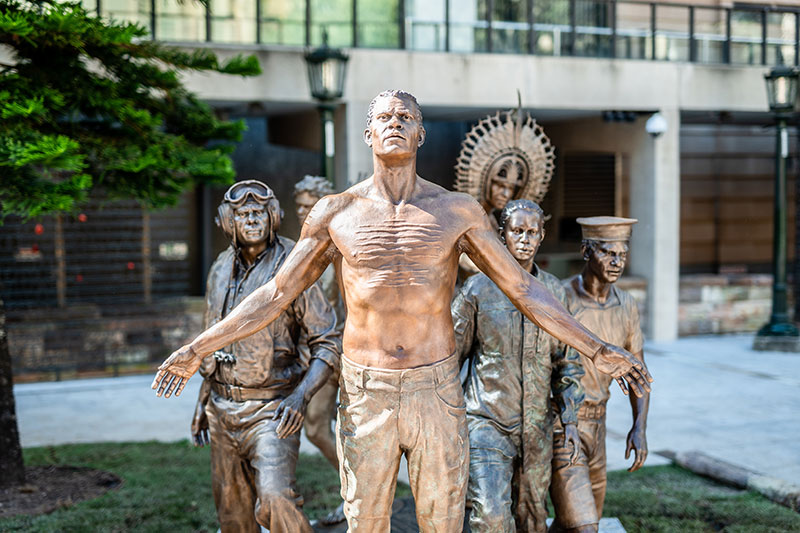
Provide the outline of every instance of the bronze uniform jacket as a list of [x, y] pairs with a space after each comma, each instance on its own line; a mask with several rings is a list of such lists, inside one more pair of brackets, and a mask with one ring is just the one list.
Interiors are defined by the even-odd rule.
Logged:
[[[310, 357], [322, 360], [337, 373], [339, 368], [339, 355], [341, 351], [341, 335], [337, 327], [336, 315], [317, 282], [301, 294], [276, 320], [260, 331], [225, 348], [236, 357], [235, 363], [220, 363], [210, 356], [205, 359], [200, 370], [204, 378], [243, 387], [290, 392], [300, 380], [306, 368], [301, 362], [298, 353], [297, 344], [302, 332], [306, 333]], [[264, 251], [241, 281], [236, 294], [232, 294], [234, 307], [252, 292], [272, 279], [294, 244], [293, 240], [278, 236], [275, 242]], [[210, 270], [207, 283], [207, 308], [205, 318], [206, 328], [221, 320], [227, 313], [223, 309], [228, 291], [235, 257], [233, 248], [229, 247], [219, 255]]]

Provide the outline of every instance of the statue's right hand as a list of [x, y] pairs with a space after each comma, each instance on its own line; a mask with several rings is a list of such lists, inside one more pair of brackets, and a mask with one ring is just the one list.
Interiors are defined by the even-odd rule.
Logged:
[[196, 447], [202, 447], [210, 442], [209, 435], [209, 427], [208, 418], [205, 411], [205, 403], [198, 400], [191, 426], [191, 431], [193, 443]]
[[157, 391], [157, 396], [160, 397], [163, 395], [167, 398], [171, 396], [174, 390], [175, 395], [179, 396], [184, 388], [187, 381], [200, 367], [202, 360], [188, 344], [172, 353], [159, 367], [151, 388]]

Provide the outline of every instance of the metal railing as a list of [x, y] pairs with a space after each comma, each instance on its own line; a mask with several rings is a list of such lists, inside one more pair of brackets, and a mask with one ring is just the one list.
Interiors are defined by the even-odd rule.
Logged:
[[[478, 12], [476, 0], [439, 0], [442, 12], [439, 18], [407, 10], [405, 0], [388, 1], [380, 14], [363, 12], [376, 4], [368, 0], [340, 0], [343, 8], [322, 10], [318, 0], [211, 0], [205, 5], [174, 0], [111, 0], [85, 0], [86, 5], [102, 16], [139, 22], [147, 27], [154, 39], [188, 42], [196, 41], [299, 46], [320, 45], [323, 29], [327, 30], [331, 45], [343, 47], [390, 48], [426, 51], [506, 53], [660, 60], [757, 65], [800, 64], [800, 8], [752, 6], [719, 7], [633, 0], [527, 0], [523, 20], [504, 20], [495, 14], [504, 6], [504, 0], [486, 0], [483, 12]], [[472, 20], [462, 20], [470, 12]]]

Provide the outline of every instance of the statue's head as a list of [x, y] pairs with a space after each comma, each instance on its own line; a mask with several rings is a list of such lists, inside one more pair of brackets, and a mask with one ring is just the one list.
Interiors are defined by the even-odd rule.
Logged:
[[323, 177], [307, 175], [294, 185], [294, 196], [296, 213], [301, 225], [304, 223], [306, 217], [318, 200], [327, 195], [335, 193], [329, 180]]
[[401, 90], [389, 90], [381, 93], [374, 98], [369, 106], [367, 116], [367, 126], [364, 132], [364, 139], [367, 145], [371, 147], [374, 154], [388, 158], [407, 158], [415, 155], [417, 150], [424, 142], [426, 133], [423, 125], [422, 114], [416, 98], [411, 94]]
[[269, 246], [274, 241], [281, 223], [282, 213], [279, 203], [272, 190], [263, 182], [256, 180], [247, 180], [236, 183], [226, 191], [224, 198], [218, 209], [218, 213], [215, 220], [218, 225], [232, 242], [234, 247], [255, 246], [263, 243]]
[[514, 198], [518, 198], [528, 179], [529, 173], [527, 161], [512, 150], [495, 159], [489, 167], [487, 172], [484, 193], [486, 205], [494, 209], [501, 210]]
[[521, 263], [533, 260], [545, 235], [544, 225], [547, 218], [539, 205], [532, 201], [525, 199], [509, 201], [502, 210], [500, 218], [500, 236], [511, 254]]
[[632, 231], [632, 225], [636, 223], [636, 219], [617, 217], [599, 216], [578, 218], [577, 222], [581, 225], [582, 233], [582, 251], [583, 259], [587, 262], [586, 267], [596, 278], [605, 283], [615, 283], [622, 274], [627, 262], [630, 236]]

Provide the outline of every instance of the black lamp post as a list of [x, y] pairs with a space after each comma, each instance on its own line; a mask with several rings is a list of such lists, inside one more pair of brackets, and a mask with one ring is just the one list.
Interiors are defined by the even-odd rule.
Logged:
[[773, 266], [772, 309], [769, 322], [760, 329], [755, 338], [753, 348], [759, 350], [800, 351], [800, 331], [789, 321], [787, 305], [786, 262], [787, 258], [786, 231], [787, 194], [786, 187], [786, 159], [788, 155], [788, 136], [786, 126], [787, 121], [794, 112], [797, 100], [798, 73], [797, 69], [783, 66], [773, 68], [765, 77], [770, 108], [776, 120], [775, 192], [774, 206]]
[[327, 32], [323, 32], [323, 43], [321, 47], [309, 51], [305, 54], [312, 96], [317, 100], [321, 118], [322, 144], [322, 170], [326, 178], [335, 186], [334, 171], [334, 157], [335, 153], [334, 138], [334, 112], [336, 108], [335, 101], [343, 96], [346, 67], [348, 56], [339, 49], [329, 47], [327, 43]]

